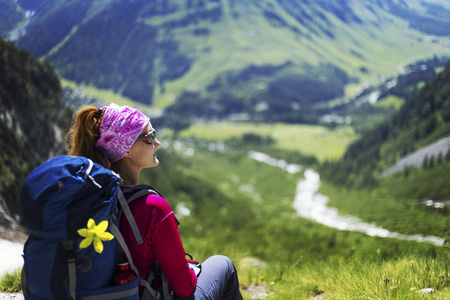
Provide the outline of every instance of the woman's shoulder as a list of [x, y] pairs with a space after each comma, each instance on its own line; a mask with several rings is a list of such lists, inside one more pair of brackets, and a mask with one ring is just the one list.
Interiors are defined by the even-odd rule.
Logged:
[[166, 199], [158, 192], [149, 186], [138, 186], [130, 188], [125, 188], [123, 193], [128, 194], [126, 199], [130, 199], [134, 197], [138, 197], [134, 200], [132, 200], [130, 204], [139, 206], [143, 209], [155, 209], [169, 212], [173, 210], [172, 209]]
[[160, 195], [156, 194], [147, 194], [149, 195], [145, 196], [145, 203], [148, 207], [149, 206], [161, 209], [168, 209], [172, 210], [169, 204], [165, 198]]

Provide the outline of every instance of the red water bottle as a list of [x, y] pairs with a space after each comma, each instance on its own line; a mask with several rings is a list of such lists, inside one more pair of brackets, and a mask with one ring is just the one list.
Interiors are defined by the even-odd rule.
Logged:
[[110, 282], [114, 285], [120, 285], [128, 283], [134, 281], [137, 277], [136, 273], [132, 270], [131, 271], [130, 266], [128, 262], [120, 262], [122, 263], [118, 263], [117, 268]]

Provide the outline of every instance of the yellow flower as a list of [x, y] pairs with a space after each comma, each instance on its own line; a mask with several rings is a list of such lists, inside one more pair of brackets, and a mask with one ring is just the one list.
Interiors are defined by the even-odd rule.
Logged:
[[96, 225], [94, 219], [89, 219], [87, 224], [87, 228], [82, 228], [77, 231], [80, 236], [84, 237], [83, 241], [80, 244], [80, 248], [86, 248], [90, 246], [93, 241], [94, 245], [95, 252], [102, 253], [103, 251], [103, 245], [102, 241], [110, 241], [115, 237], [111, 233], [105, 232], [108, 226], [108, 220], [103, 221]]

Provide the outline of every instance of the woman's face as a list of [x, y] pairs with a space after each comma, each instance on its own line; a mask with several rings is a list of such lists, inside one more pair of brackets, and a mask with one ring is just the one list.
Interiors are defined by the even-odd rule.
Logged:
[[[130, 156], [130, 162], [140, 169], [145, 168], [151, 168], [157, 166], [159, 163], [156, 153], [157, 149], [160, 145], [160, 142], [155, 138], [153, 143], [145, 143], [148, 141], [137, 140], [129, 150]], [[147, 126], [141, 133], [141, 136], [145, 135], [154, 131], [151, 124], [149, 122]]]

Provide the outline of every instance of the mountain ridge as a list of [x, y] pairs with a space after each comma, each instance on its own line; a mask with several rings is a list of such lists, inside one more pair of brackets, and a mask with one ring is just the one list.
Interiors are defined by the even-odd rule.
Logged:
[[[28, 49], [34, 56], [41, 57], [52, 64], [63, 77], [76, 82], [113, 90], [136, 101], [161, 108], [169, 106], [186, 91], [205, 92], [208, 86], [230, 71], [237, 72], [251, 66], [281, 66], [290, 61], [296, 66], [284, 71], [290, 75], [306, 75], [307, 69], [323, 64], [329, 64], [358, 80], [345, 83], [343, 89], [357, 82], [396, 71], [395, 64], [407, 57], [430, 51], [440, 55], [449, 38], [442, 34], [442, 46], [420, 40], [425, 34], [419, 32], [410, 24], [418, 14], [402, 1], [384, 0], [368, 0], [364, 2], [345, 0], [330, 3], [322, 1], [249, 1], [244, 3], [230, 0], [190, 1], [167, 0], [150, 3], [143, 1], [115, 1], [99, 2], [48, 0], [34, 7], [36, 14], [23, 35], [16, 42], [18, 46]], [[439, 8], [442, 14], [449, 9], [444, 0], [434, 3], [413, 1], [414, 5], [426, 11]], [[232, 95], [245, 101], [239, 94], [258, 95], [254, 90], [242, 88]], [[30, 8], [30, 2], [21, 0], [18, 4]], [[226, 95], [228, 90], [222, 89], [219, 94]], [[434, 25], [431, 29], [447, 27]], [[442, 25], [444, 21], [437, 19], [437, 24]]]

